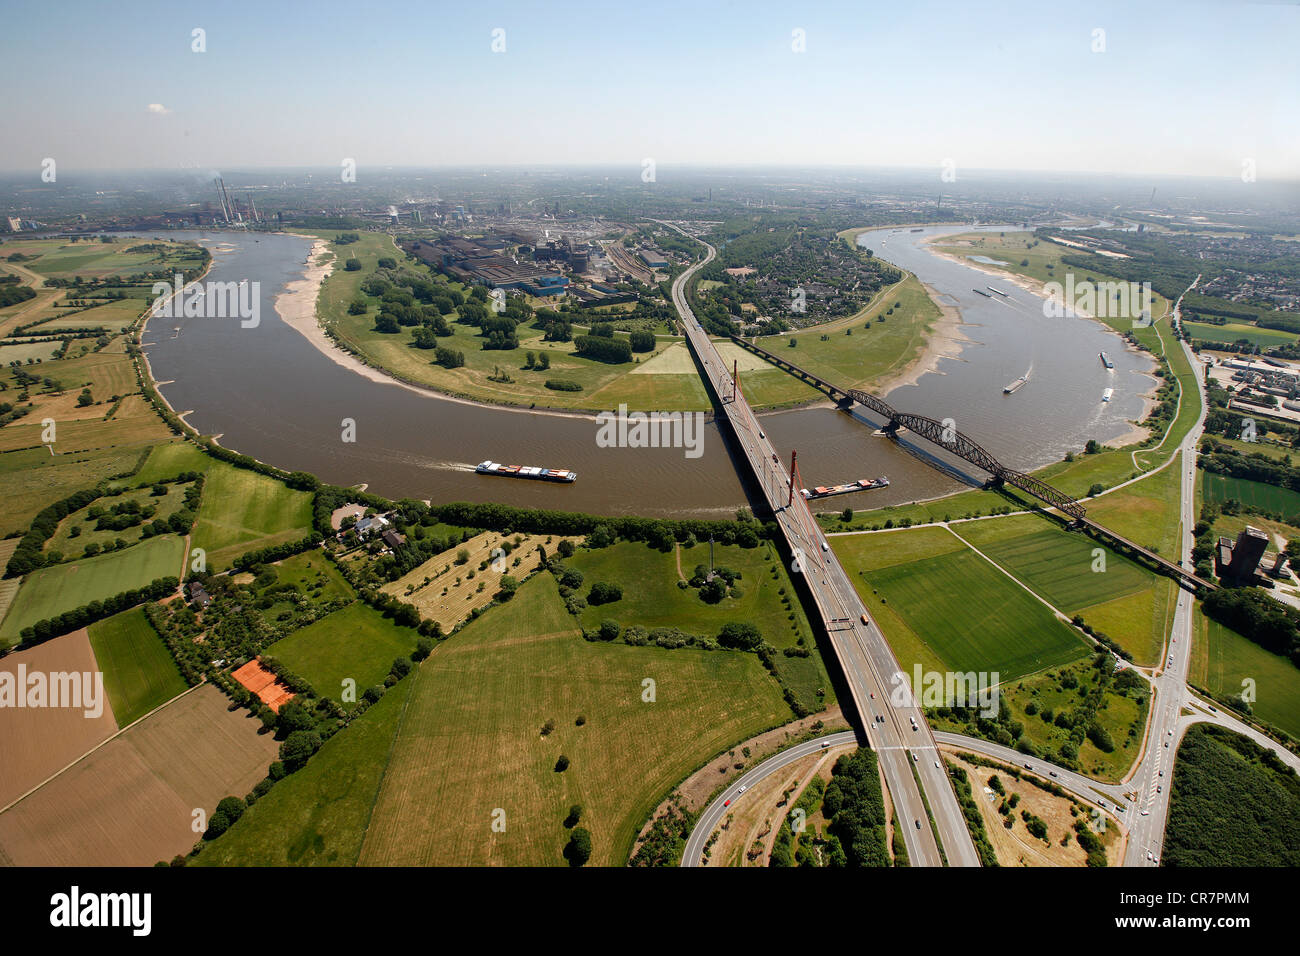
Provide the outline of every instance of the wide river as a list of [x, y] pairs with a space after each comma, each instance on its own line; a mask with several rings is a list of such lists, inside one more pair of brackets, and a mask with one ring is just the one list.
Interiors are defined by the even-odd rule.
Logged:
[[[202, 433], [219, 435], [223, 445], [288, 470], [307, 470], [339, 486], [366, 483], [372, 492], [395, 498], [486, 501], [612, 514], [723, 516], [748, 502], [730, 447], [716, 425], [707, 425], [701, 457], [691, 459], [676, 449], [625, 449], [597, 447], [595, 420], [476, 406], [368, 379], [332, 361], [281, 320], [273, 305], [276, 294], [302, 274], [311, 243], [288, 235], [168, 231], [167, 238], [200, 240], [214, 253], [210, 281], [256, 281], [260, 287], [260, 323], [244, 329], [238, 319], [151, 319], [144, 341], [150, 365], [168, 402]], [[1043, 318], [1041, 300], [1003, 281], [931, 254], [921, 243], [931, 235], [971, 231], [968, 225], [865, 232], [859, 242], [917, 276], [960, 309], [966, 342], [958, 357], [943, 359], [914, 385], [896, 388], [884, 397], [898, 409], [949, 419], [1009, 466], [1028, 470], [1059, 459], [1091, 438], [1106, 441], [1125, 433], [1144, 406], [1140, 396], [1152, 387], [1145, 360], [1097, 322], [1076, 318]], [[925, 464], [914, 452], [871, 434], [879, 423], [824, 407], [765, 415], [765, 431], [785, 453], [797, 448], [802, 476], [810, 485], [888, 474], [893, 484], [886, 489], [836, 499], [832, 505], [860, 508], [914, 501], [959, 490], [963, 483]], [[475, 475], [472, 464], [486, 459], [575, 469], [580, 479], [565, 486]], [[972, 292], [991, 284], [1011, 293], [1007, 302]], [[1029, 371], [1030, 382], [1011, 396], [1002, 387]], [[343, 441], [343, 420], [355, 420], [355, 442]], [[1116, 367], [1107, 372], [1097, 356], [1107, 350]], [[1100, 401], [1106, 387], [1116, 390], [1111, 403]]]

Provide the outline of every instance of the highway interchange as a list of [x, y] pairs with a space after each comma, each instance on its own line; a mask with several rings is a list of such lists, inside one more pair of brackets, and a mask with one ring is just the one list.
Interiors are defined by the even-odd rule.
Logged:
[[[909, 692], [906, 706], [892, 706], [890, 680], [901, 672], [890, 648], [869, 614], [801, 495], [790, 493], [790, 477], [721, 356], [691, 311], [685, 291], [692, 277], [715, 257], [716, 249], [674, 224], [662, 223], [706, 245], [707, 255], [675, 279], [671, 293], [689, 344], [728, 417], [735, 436], [794, 555], [794, 570], [804, 572], [872, 747], [876, 751], [913, 866], [979, 866], [978, 857], [938, 752], [939, 744], [985, 755], [1047, 778], [1108, 814], [1128, 834], [1124, 866], [1158, 866], [1168, 812], [1174, 755], [1188, 727], [1199, 721], [1213, 722], [1243, 734], [1272, 750], [1300, 772], [1300, 758], [1244, 723], [1194, 696], [1187, 685], [1194, 620], [1194, 596], [1180, 588], [1164, 662], [1153, 671], [1150, 716], [1141, 757], [1122, 782], [1109, 785], [990, 742], [955, 734], [933, 734]], [[682, 866], [703, 865], [703, 850], [728, 809], [726, 802], [773, 773], [828, 745], [849, 742], [854, 732], [844, 732], [801, 743], [758, 764], [716, 797], [705, 809], [686, 844]], [[1202, 391], [1201, 414], [1181, 445], [1181, 557], [1190, 565], [1195, 515], [1196, 452], [1206, 413], [1199, 372], [1197, 385]], [[1180, 342], [1196, 370], [1201, 366], [1186, 343]], [[926, 800], [934, 820], [934, 829], [927, 822]], [[1179, 318], [1180, 298], [1174, 307], [1174, 322]]]

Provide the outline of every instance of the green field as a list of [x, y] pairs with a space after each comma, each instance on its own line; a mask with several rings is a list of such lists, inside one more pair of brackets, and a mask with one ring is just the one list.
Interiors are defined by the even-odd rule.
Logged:
[[364, 603], [358, 601], [292, 633], [269, 647], [264, 653], [281, 661], [292, 671], [307, 680], [320, 695], [339, 701], [344, 679], [355, 680], [356, 700], [370, 686], [381, 683], [389, 671], [395, 658], [407, 656], [414, 650], [417, 636], [413, 629], [398, 626]]
[[122, 551], [41, 569], [26, 576], [14, 602], [0, 627], [0, 643], [13, 644], [18, 640], [22, 629], [39, 621], [96, 601], [105, 599], [124, 591], [142, 587], [159, 578], [180, 576], [184, 548], [183, 541], [178, 536], [170, 534], [156, 537]]
[[1294, 344], [1297, 340], [1296, 334], [1280, 330], [1261, 328], [1252, 324], [1228, 322], [1223, 325], [1186, 320], [1183, 324], [1193, 340], [1216, 343], [1232, 343], [1244, 339], [1255, 345], [1265, 349], [1284, 344]]
[[197, 471], [205, 474], [205, 485], [198, 517], [192, 536], [192, 547], [206, 550], [208, 569], [214, 571], [228, 567], [239, 556], [249, 551], [299, 540], [310, 531], [312, 494], [292, 489], [277, 480], [247, 469], [242, 469], [208, 456], [191, 443], [173, 442], [156, 447], [136, 477], [137, 482], [150, 482], [174, 477], [186, 471]]
[[123, 728], [184, 691], [187, 685], [166, 646], [146, 617], [142, 608], [135, 608], [91, 625], [88, 632], [97, 663], [104, 676], [105, 684], [119, 728]]
[[1094, 549], [1101, 547], [1090, 538], [1049, 525], [1040, 517], [1026, 516], [993, 519], [959, 524], [953, 530], [1057, 608], [1068, 613], [1145, 589], [1153, 582], [1153, 575], [1143, 568], [1103, 548], [1104, 566], [1096, 564]]
[[[918, 660], [927, 669], [986, 672], [997, 671], [1003, 682], [1086, 656], [1088, 646], [1072, 629], [1054, 617], [1048, 609], [946, 531], [924, 528], [917, 532], [894, 532], [889, 535], [925, 535], [921, 550], [903, 540], [889, 544], [894, 553], [902, 546], [932, 554], [885, 565], [878, 559], [861, 561], [863, 551], [885, 551], [884, 541], [861, 542], [861, 538], [880, 539], [881, 534], [832, 539], [837, 553], [851, 574], [862, 598], [884, 629], [904, 670]], [[938, 535], [949, 536], [956, 548], [943, 544]], [[863, 572], [862, 563], [876, 566]]]
[[1239, 697], [1247, 686], [1244, 682], [1253, 681], [1256, 700], [1250, 705], [1258, 718], [1277, 727], [1300, 741], [1300, 670], [1285, 657], [1270, 652], [1236, 632], [1198, 613], [1196, 636], [1197, 645], [1193, 659], [1192, 681], [1223, 697]]
[[[569, 833], [561, 824], [571, 804], [583, 805], [582, 823], [593, 835], [592, 865], [623, 865], [645, 817], [671, 789], [707, 759], [762, 730], [791, 719], [777, 686], [752, 654], [587, 643], [560, 601], [552, 575], [540, 574], [524, 584], [513, 601], [491, 610], [444, 643], [374, 708], [327, 743], [305, 769], [283, 781], [250, 809], [231, 831], [199, 855], [204, 864], [430, 865], [564, 865], [561, 851]], [[655, 680], [655, 702], [642, 701], [645, 678]], [[560, 753], [572, 760], [565, 773], [553, 770]], [[505, 831], [492, 830], [497, 810], [504, 812]], [[540, 732], [549, 719], [556, 729], [547, 736]]]
[[[692, 634], [715, 637], [723, 625], [731, 621], [746, 621], [756, 625], [767, 642], [780, 650], [802, 644], [812, 651], [811, 657], [777, 657], [777, 667], [804, 705], [815, 711], [835, 699], [808, 620], [796, 596], [789, 575], [776, 550], [768, 542], [750, 550], [735, 546], [714, 546], [715, 566], [739, 571], [742, 577], [736, 582], [743, 594], [740, 598], [725, 597], [717, 604], [707, 604], [695, 588], [678, 588], [677, 555], [658, 551], [638, 542], [620, 542], [603, 549], [581, 548], [567, 564], [581, 571], [585, 579], [580, 592], [584, 597], [597, 580], [620, 585], [624, 598], [611, 604], [586, 606], [578, 619], [584, 629], [596, 630], [604, 620], [613, 620], [625, 627], [636, 623], [648, 629], [673, 626]], [[708, 543], [679, 549], [682, 572], [689, 581], [697, 564], [709, 565]]]
[[1300, 493], [1276, 486], [1254, 481], [1202, 472], [1203, 493], [1206, 501], [1219, 502], [1235, 499], [1244, 505], [1272, 513], [1278, 513], [1288, 516], [1300, 516]]
[[351, 866], [356, 863], [380, 783], [387, 769], [394, 737], [414, 681], [408, 677], [345, 729], [328, 740], [306, 766], [280, 782], [248, 810], [228, 833], [206, 847], [192, 863], [202, 866]]

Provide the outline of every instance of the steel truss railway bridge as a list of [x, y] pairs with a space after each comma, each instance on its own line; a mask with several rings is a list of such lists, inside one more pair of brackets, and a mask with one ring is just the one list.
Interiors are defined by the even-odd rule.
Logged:
[[1121, 547], [1142, 556], [1185, 586], [1214, 590], [1217, 586], [1202, 579], [1186, 568], [1164, 558], [1152, 551], [1101, 526], [1087, 516], [1085, 506], [1078, 500], [1036, 477], [1007, 467], [976, 442], [956, 429], [951, 421], [944, 422], [922, 415], [899, 411], [879, 397], [858, 389], [845, 389], [744, 338], [732, 334], [731, 339], [738, 345], [787, 371], [835, 399], [846, 408], [856, 403], [868, 408], [887, 421], [883, 431], [894, 437], [903, 429], [988, 473], [993, 485], [1010, 485], [1020, 489], [1071, 518], [1077, 526], [1090, 528], [1093, 532]]

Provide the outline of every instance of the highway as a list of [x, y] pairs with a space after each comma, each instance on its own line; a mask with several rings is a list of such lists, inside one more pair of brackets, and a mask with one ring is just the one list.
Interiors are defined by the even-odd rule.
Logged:
[[[794, 572], [804, 574], [835, 652], [869, 742], [876, 752], [901, 825], [912, 866], [941, 866], [944, 861], [934, 831], [927, 823], [926, 798], [949, 866], [979, 866], [978, 857], [947, 775], [940, 765], [936, 742], [884, 637], [866, 609], [803, 498], [796, 492], [788, 505], [790, 477], [744, 397], [743, 382], [736, 386], [718, 351], [698, 323], [686, 300], [685, 288], [691, 277], [715, 257], [716, 249], [691, 235], [707, 247], [707, 256], [679, 276], [672, 285], [672, 297], [688, 341], [732, 427], [733, 433], [793, 554]], [[661, 223], [689, 236], [674, 223]]]
[[804, 742], [781, 752], [764, 761], [734, 781], [706, 807], [688, 838], [681, 861], [683, 867], [703, 866], [703, 850], [721, 823], [724, 815], [732, 809], [725, 803], [744, 798], [737, 793], [743, 788], [748, 791], [763, 780], [794, 762], [828, 748], [855, 743], [858, 737], [854, 731], [844, 731]]

